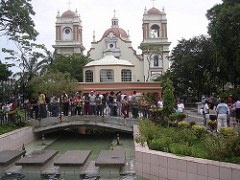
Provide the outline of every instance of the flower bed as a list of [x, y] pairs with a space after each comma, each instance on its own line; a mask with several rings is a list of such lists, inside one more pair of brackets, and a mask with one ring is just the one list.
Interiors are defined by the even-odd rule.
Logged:
[[177, 127], [164, 128], [156, 125], [151, 121], [146, 119], [147, 120], [139, 120], [139, 126], [141, 134], [140, 136], [136, 137], [136, 142], [143, 144], [146, 140], [150, 149], [155, 150], [171, 153], [182, 156], [189, 156], [219, 161], [240, 164], [240, 136], [235, 133], [229, 128], [222, 128], [221, 133], [217, 134], [213, 134], [206, 131], [204, 127], [196, 125], [192, 126], [188, 126], [181, 122], [180, 125], [181, 128]]
[[[141, 145], [141, 143], [135, 143], [135, 162], [136, 174], [141, 177], [147, 178], [152, 180], [157, 179], [168, 180], [166, 179], [177, 180], [194, 180], [196, 179], [201, 180], [205, 180], [209, 179], [214, 180], [239, 180], [240, 174], [240, 165], [209, 160], [205, 159], [188, 157], [188, 156], [181, 157], [176, 155], [160, 151], [150, 150], [146, 142]], [[140, 133], [138, 126], [134, 126], [134, 136], [135, 138], [139, 137]]]

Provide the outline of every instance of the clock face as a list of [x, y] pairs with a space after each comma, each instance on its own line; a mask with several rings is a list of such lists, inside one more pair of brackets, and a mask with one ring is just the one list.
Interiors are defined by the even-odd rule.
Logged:
[[110, 44], [109, 47], [112, 48], [115, 46], [112, 44]]
[[66, 28], [68, 29], [65, 29], [65, 33], [68, 34], [70, 34], [70, 29]]

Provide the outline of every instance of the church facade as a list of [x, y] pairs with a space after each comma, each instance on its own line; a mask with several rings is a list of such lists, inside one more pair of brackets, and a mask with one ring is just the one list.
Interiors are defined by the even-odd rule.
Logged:
[[57, 55], [61, 55], [68, 56], [73, 54], [76, 53], [82, 54], [85, 49], [83, 46], [82, 39], [82, 28], [80, 16], [77, 11], [77, 10], [74, 12], [70, 10], [69, 10], [65, 12], [60, 16], [60, 15], [59, 11], [57, 15], [56, 28], [56, 36], [55, 45], [52, 46], [55, 50]]
[[[169, 66], [168, 58], [170, 42], [168, 42], [167, 29], [167, 21], [164, 9], [160, 10], [154, 7], [148, 10], [145, 8], [143, 16], [142, 29], [143, 39], [140, 45], [142, 52], [141, 54], [137, 54], [133, 47], [128, 34], [125, 30], [119, 27], [119, 20], [115, 15], [111, 20], [111, 27], [104, 32], [102, 38], [96, 42], [94, 35], [90, 48], [87, 53], [88, 55], [93, 61], [87, 64], [83, 68], [83, 83], [78, 87], [82, 89], [86, 86], [86, 91], [91, 90], [87, 88], [98, 88], [101, 84], [101, 88], [98, 90], [105, 91], [116, 88], [119, 90], [127, 90], [127, 88], [124, 84], [132, 84], [129, 92], [133, 90], [144, 92], [161, 91], [160, 85], [152, 81], [165, 73]], [[80, 16], [76, 13], [69, 10], [60, 15], [58, 12], [56, 24], [56, 43], [53, 45], [58, 55], [63, 55], [67, 56], [76, 53], [82, 54], [85, 49], [82, 42], [82, 29]], [[118, 87], [114, 86], [116, 83]]]
[[[167, 21], [164, 9], [160, 10], [154, 7], [148, 10], [145, 8], [143, 16], [142, 31], [143, 39], [140, 45], [143, 47], [142, 54], [137, 54], [130, 43], [132, 43], [129, 38], [129, 34], [123, 29], [119, 27], [119, 19], [114, 15], [111, 21], [111, 27], [104, 32], [102, 38], [95, 42], [95, 36], [88, 52], [89, 57], [95, 61], [95, 63], [91, 62], [91, 67], [88, 63], [84, 68], [84, 82], [117, 82], [125, 82], [124, 78], [115, 78], [105, 79], [101, 78], [101, 72], [103, 75], [103, 72], [117, 76], [124, 76], [119, 70], [120, 74], [114, 74], [114, 70], [118, 66], [113, 58], [112, 65], [113, 69], [108, 65], [107, 69], [100, 70], [96, 72], [96, 68], [92, 68], [106, 65], [102, 59], [110, 52], [117, 59], [127, 61], [132, 65], [132, 69], [126, 68], [123, 74], [129, 74], [125, 76], [131, 76], [131, 82], [143, 82], [152, 81], [166, 72], [169, 66], [168, 58], [170, 42], [168, 42], [167, 29]], [[84, 49], [85, 49], [82, 42], [82, 29], [80, 17], [76, 11], [74, 12], [69, 10], [60, 15], [58, 12], [56, 24], [56, 42], [53, 46], [59, 55], [70, 55], [74, 53], [83, 53]], [[101, 65], [99, 59], [102, 64]]]

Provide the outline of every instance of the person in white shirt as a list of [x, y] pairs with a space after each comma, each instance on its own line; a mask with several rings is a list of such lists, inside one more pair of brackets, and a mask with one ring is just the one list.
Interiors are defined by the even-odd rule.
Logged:
[[177, 109], [179, 113], [184, 113], [184, 105], [181, 101], [180, 98], [177, 102]]
[[204, 126], [206, 126], [207, 118], [207, 117], [209, 113], [209, 105], [207, 100], [206, 100], [204, 105], [203, 108], [203, 114], [204, 122]]
[[159, 99], [157, 103], [157, 107], [158, 109], [162, 109], [163, 107], [163, 102], [161, 97], [159, 97]]

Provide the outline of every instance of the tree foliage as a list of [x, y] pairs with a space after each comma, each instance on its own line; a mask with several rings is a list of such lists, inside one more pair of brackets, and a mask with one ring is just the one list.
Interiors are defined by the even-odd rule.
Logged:
[[72, 78], [77, 80], [81, 82], [82, 80], [83, 82], [83, 66], [84, 66], [89, 62], [91, 61], [89, 57], [79, 54], [73, 54], [73, 55], [66, 57], [67, 56], [62, 56], [56, 57], [56, 58], [53, 62], [51, 66], [51, 68], [54, 72], [58, 71], [64, 73], [69, 73], [71, 77]]
[[31, 15], [35, 15], [35, 13], [31, 4], [30, 5], [31, 0], [1, 0], [0, 5], [0, 32], [11, 37], [21, 34], [29, 35], [30, 39], [36, 40], [35, 39], [38, 34], [38, 33], [34, 28], [35, 25], [31, 17]]
[[173, 86], [175, 87], [176, 95], [181, 95], [186, 94], [190, 92], [199, 97], [203, 94], [210, 94], [210, 92], [214, 92], [216, 88], [215, 84], [216, 78], [214, 78], [217, 72], [217, 68], [215, 64], [215, 51], [214, 47], [211, 43], [210, 39], [204, 36], [200, 36], [198, 37], [194, 37], [188, 40], [184, 39], [180, 40], [177, 46], [173, 49], [172, 54], [169, 59], [172, 64], [169, 71], [166, 75], [173, 81]]
[[176, 102], [174, 95], [174, 87], [171, 85], [173, 84], [171, 80], [170, 81], [169, 77], [164, 85], [163, 98], [163, 114], [165, 118], [165, 121], [167, 121], [169, 126], [169, 115], [173, 113], [174, 111], [174, 109]]
[[30, 86], [28, 84], [31, 79], [35, 76], [37, 76], [43, 64], [39, 63], [39, 60], [43, 58], [44, 56], [43, 54], [39, 52], [39, 49], [45, 48], [43, 47], [45, 46], [32, 43], [30, 36], [15, 36], [11, 38], [14, 40], [14, 41], [17, 48], [17, 51], [3, 48], [2, 50], [3, 52], [8, 54], [10, 56], [5, 57], [6, 60], [10, 60], [14, 61], [18, 63], [18, 68], [21, 70], [13, 75], [17, 78], [15, 92], [17, 94], [22, 94], [23, 96], [23, 101], [27, 98], [31, 98], [32, 90]]
[[40, 91], [41, 92], [48, 95], [50, 97], [52, 93], [54, 93], [59, 96], [60, 96], [62, 91], [66, 91], [69, 95], [74, 93], [76, 90], [77, 81], [72, 79], [69, 73], [54, 72], [51, 72], [47, 73], [42, 76], [37, 76], [33, 78], [30, 82], [30, 84], [34, 92], [33, 97], [37, 98], [38, 94], [36, 94]]
[[221, 74], [223, 74], [228, 78], [225, 80], [228, 80], [237, 87], [237, 85], [240, 85], [240, 0], [223, 0], [223, 4], [218, 4], [211, 8], [207, 13], [207, 17], [210, 22], [208, 27], [208, 31], [216, 48], [218, 54], [217, 61]]
[[6, 81], [7, 80], [9, 76], [11, 76], [12, 73], [8, 68], [12, 66], [12, 64], [5, 64], [1, 63], [1, 60], [0, 62], [0, 73], [1, 71], [0, 76], [0, 81]]

